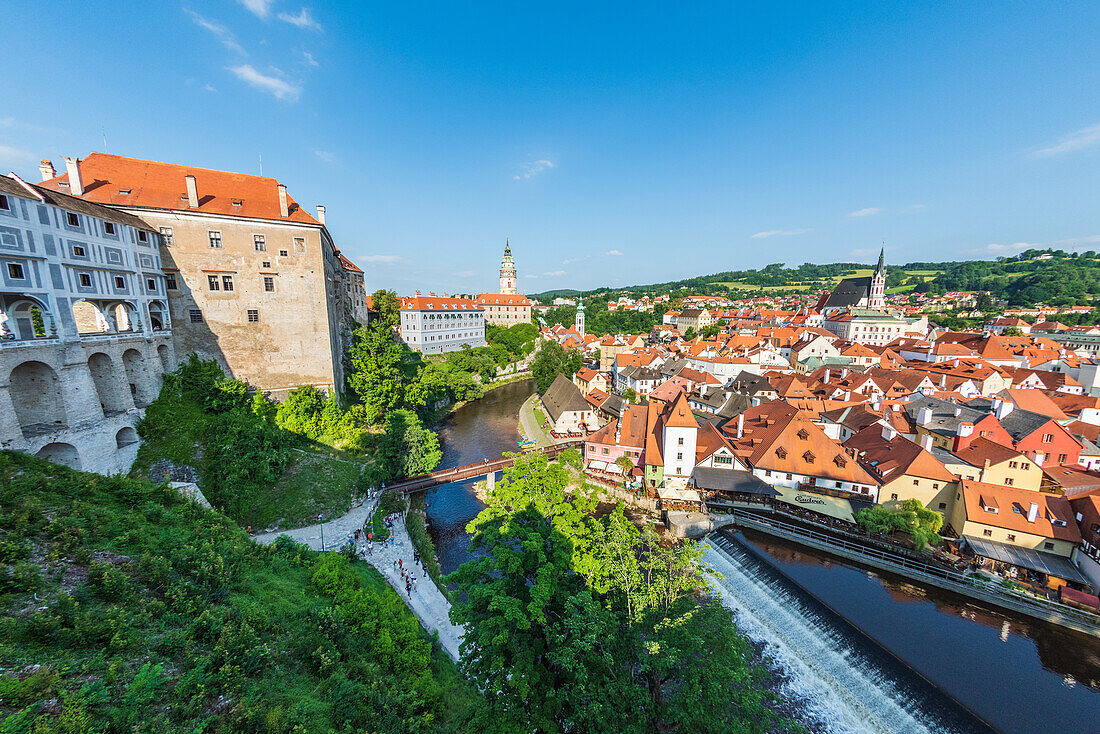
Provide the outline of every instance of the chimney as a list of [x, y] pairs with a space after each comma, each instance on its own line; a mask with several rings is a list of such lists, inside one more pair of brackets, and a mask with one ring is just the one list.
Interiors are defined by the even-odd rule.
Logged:
[[79, 165], [80, 159], [71, 157], [63, 157], [65, 162], [68, 175], [69, 187], [69, 193], [75, 196], [83, 196], [84, 190]]
[[1033, 502], [1029, 504], [1027, 519], [1029, 523], [1035, 523], [1037, 516], [1039, 507], [1038, 503]]
[[926, 435], [921, 436], [920, 443], [921, 447], [925, 450], [930, 452], [933, 447], [933, 440], [931, 436], [926, 434]]
[[1012, 412], [1015, 404], [1007, 400], [1002, 400], [994, 402], [997, 420], [1000, 420], [1004, 418]]
[[842, 380], [846, 379], [848, 373], [848, 369], [844, 367], [841, 371], [840, 378]]
[[186, 184], [186, 190], [188, 202], [188, 207], [193, 209], [199, 207], [199, 201], [197, 189], [197, 181], [194, 175], [189, 174], [185, 176]]
[[828, 384], [830, 380], [831, 371], [826, 367], [822, 381], [823, 383]]
[[961, 421], [958, 426], [957, 433], [958, 437], [967, 437], [973, 434], [974, 430], [974, 424], [966, 421]]
[[288, 218], [289, 214], [288, 201], [286, 186], [282, 184], [278, 184], [278, 194], [279, 198], [280, 214], [282, 218]]
[[956, 404], [954, 409], [954, 413], [955, 417], [957, 417], [961, 416], [962, 408], [960, 405]]
[[49, 159], [42, 159], [40, 162], [39, 169], [42, 181], [48, 180], [56, 176], [56, 172], [52, 163]]
[[738, 416], [737, 431], [737, 437], [738, 439], [742, 438], [743, 434], [744, 418], [744, 414], [740, 413]]
[[918, 413], [917, 421], [919, 425], [927, 425], [932, 421], [933, 412], [931, 407], [926, 406], [921, 408]]
[[891, 441], [896, 437], [896, 432], [893, 427], [888, 425], [884, 425], [881, 430], [881, 434], [884, 441]]
[[941, 375], [940, 381], [939, 385], [941, 390], [946, 388], [946, 373], [942, 374]]
[[326, 209], [324, 205], [317, 205], [317, 219], [322, 225], [326, 225]]

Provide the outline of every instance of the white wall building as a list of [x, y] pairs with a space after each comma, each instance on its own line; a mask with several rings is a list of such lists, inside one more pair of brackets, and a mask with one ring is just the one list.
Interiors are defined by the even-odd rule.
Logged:
[[401, 299], [399, 326], [400, 339], [411, 349], [426, 354], [438, 354], [457, 350], [468, 344], [471, 348], [485, 346], [485, 324], [484, 311], [475, 301], [463, 298], [424, 296], [418, 296]]

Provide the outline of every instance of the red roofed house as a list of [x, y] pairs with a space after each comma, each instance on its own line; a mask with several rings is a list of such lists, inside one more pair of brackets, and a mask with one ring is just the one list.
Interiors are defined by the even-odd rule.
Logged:
[[424, 297], [418, 293], [415, 297], [401, 299], [399, 326], [400, 339], [408, 345], [410, 349], [427, 354], [438, 354], [457, 350], [468, 344], [471, 348], [485, 346], [485, 323], [482, 308], [471, 299], [432, 296]]
[[[279, 397], [298, 385], [309, 384], [331, 389], [344, 383], [342, 355], [348, 343], [356, 307], [347, 300], [349, 280], [361, 280], [361, 271], [341, 256], [326, 227], [324, 207], [318, 206], [316, 218], [300, 206], [275, 178], [200, 168], [91, 152], [85, 159], [66, 159], [67, 171], [56, 177], [49, 161], [42, 165], [43, 187], [137, 215], [160, 231], [160, 255], [165, 276], [175, 353], [181, 357], [191, 352], [216, 360], [233, 375]], [[365, 301], [365, 289], [353, 299]]]

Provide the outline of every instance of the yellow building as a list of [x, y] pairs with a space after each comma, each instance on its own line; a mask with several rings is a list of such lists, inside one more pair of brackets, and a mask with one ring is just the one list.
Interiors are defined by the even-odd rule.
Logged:
[[963, 480], [958, 491], [951, 520], [952, 526], [960, 536], [1036, 550], [1068, 559], [1081, 540], [1069, 501], [1059, 496], [968, 480]]
[[1039, 491], [1043, 480], [1043, 470], [1028, 457], [986, 438], [978, 438], [965, 447], [957, 450], [952, 454], [962, 460], [958, 463], [947, 462], [947, 468], [962, 479], [1034, 491]]

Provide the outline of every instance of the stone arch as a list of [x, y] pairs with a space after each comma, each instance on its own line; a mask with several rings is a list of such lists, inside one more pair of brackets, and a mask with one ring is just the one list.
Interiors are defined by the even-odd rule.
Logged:
[[141, 328], [139, 313], [132, 303], [124, 301], [109, 304], [108, 310], [118, 332], [126, 332], [139, 331]]
[[172, 371], [170, 352], [167, 346], [162, 344], [157, 347], [157, 352], [162, 368], [162, 372], [167, 373]]
[[119, 372], [112, 358], [103, 352], [96, 352], [89, 357], [88, 365], [104, 414], [123, 412], [131, 407], [131, 402], [126, 396], [119, 378]]
[[168, 310], [162, 302], [158, 300], [154, 300], [149, 303], [149, 312], [150, 328], [154, 331], [159, 331], [171, 328]]
[[134, 428], [127, 426], [125, 426], [116, 433], [116, 447], [119, 449], [126, 447], [138, 442], [139, 438]]
[[10, 375], [10, 394], [15, 412], [25, 438], [50, 432], [66, 425], [67, 420], [60, 380], [54, 369], [45, 363], [34, 361], [28, 361], [15, 366]]
[[27, 340], [56, 336], [56, 325], [52, 315], [44, 303], [35, 298], [20, 296], [4, 308], [4, 328], [13, 334], [16, 339]]
[[135, 406], [142, 409], [152, 402], [153, 398], [150, 394], [147, 366], [143, 357], [137, 349], [127, 349], [123, 355], [123, 364]]
[[111, 326], [102, 309], [97, 303], [88, 300], [82, 299], [73, 302], [72, 307], [73, 315], [78, 334], [93, 334], [111, 331]]
[[38, 451], [36, 456], [54, 463], [63, 465], [76, 470], [80, 470], [82, 466], [79, 453], [73, 445], [66, 443], [56, 442], [48, 444]]

